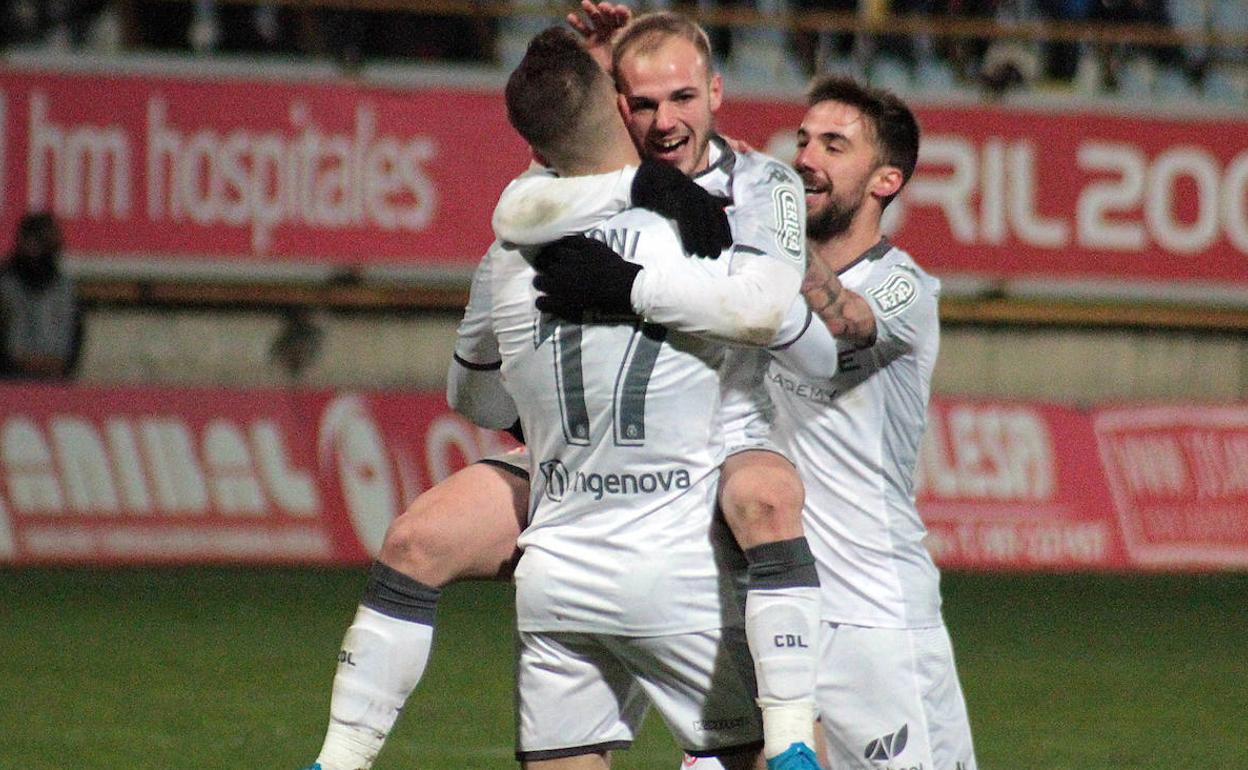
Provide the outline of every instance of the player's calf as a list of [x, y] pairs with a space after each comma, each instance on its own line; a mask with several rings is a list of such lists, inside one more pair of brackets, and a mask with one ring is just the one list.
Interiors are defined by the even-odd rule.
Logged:
[[747, 559], [746, 632], [755, 664], [759, 704], [763, 715], [765, 740], [764, 755], [769, 761], [800, 768], [813, 762], [815, 699], [814, 694], [818, 655], [817, 636], [819, 624], [819, 582], [814, 559], [802, 530], [801, 513], [804, 500], [800, 481], [793, 466], [783, 456], [770, 452], [753, 450], [732, 455], [725, 464], [721, 484], [721, 507]]
[[339, 650], [326, 737], [317, 761], [321, 770], [368, 770], [380, 751], [400, 711], [423, 675], [430, 653], [441, 587], [457, 579], [507, 577], [514, 562], [515, 542], [527, 510], [527, 476], [497, 463], [482, 462], [465, 468], [420, 496], [389, 528], [379, 560], [371, 567], [359, 608]]

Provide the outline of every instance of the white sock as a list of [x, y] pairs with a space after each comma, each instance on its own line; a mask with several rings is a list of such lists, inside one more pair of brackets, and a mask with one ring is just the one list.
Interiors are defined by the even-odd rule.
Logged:
[[330, 722], [324, 743], [317, 760], [324, 770], [368, 770], [377, 757], [401, 709], [423, 674], [430, 654], [433, 632], [432, 625], [395, 618], [361, 605], [344, 638], [331, 694]]
[[818, 658], [819, 588], [811, 585], [779, 588], [754, 588], [747, 592], [745, 625], [748, 642], [754, 657], [759, 703], [764, 721], [764, 757], [771, 758], [788, 749], [791, 744], [801, 742], [814, 749], [815, 686]]

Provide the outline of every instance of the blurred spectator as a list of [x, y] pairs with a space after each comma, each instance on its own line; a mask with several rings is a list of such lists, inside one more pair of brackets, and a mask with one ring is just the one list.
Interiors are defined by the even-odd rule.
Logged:
[[59, 264], [63, 243], [60, 227], [50, 213], [32, 213], [23, 217], [19, 224], [11, 257], [0, 273], [0, 365], [0, 373], [7, 378], [51, 379], [70, 377], [77, 361], [82, 339], [82, 323], [73, 281], [61, 272]]
[[286, 309], [282, 326], [270, 347], [270, 360], [280, 365], [292, 381], [297, 381], [320, 355], [323, 346], [324, 332], [315, 322], [310, 311], [305, 308], [294, 307]]
[[197, 52], [296, 54], [332, 57], [350, 69], [372, 59], [402, 59], [468, 61], [490, 61], [493, 57], [494, 19], [481, 16], [431, 16], [391, 9], [374, 11], [329, 7], [298, 7], [283, 3], [229, 3], [206, 0], [174, 4], [163, 0], [131, 0], [131, 19], [138, 45], [149, 48], [184, 50], [188, 48]]
[[307, 44], [309, 22], [315, 11], [263, 2], [238, 4], [201, 0], [182, 3], [172, 3], [162, 0], [131, 0], [130, 17], [137, 44], [142, 47], [158, 49], [191, 50], [201, 53], [215, 52], [292, 54], [299, 53], [320, 53], [315, 47]]
[[17, 45], [48, 45], [59, 48], [79, 47], [83, 44], [95, 19], [108, 4], [108, 0], [0, 0], [0, 46]]
[[[1082, 52], [1081, 44], [1073, 41], [1055, 40], [1046, 43], [1043, 48], [1043, 72], [1049, 78], [1063, 82], [1071, 82], [1076, 74]], [[1036, 0], [1038, 14], [1042, 19], [1063, 22], [1086, 22], [1102, 0]]]
[[[979, 77], [983, 59], [992, 41], [984, 38], [957, 37], [949, 41], [949, 55], [952, 63], [960, 78], [966, 81], [974, 81]], [[999, 0], [944, 0], [945, 10], [950, 17], [974, 20], [988, 20], [997, 15]]]
[[[1185, 67], [1183, 50], [1177, 45], [1150, 46], [1131, 43], [1123, 43], [1103, 46], [1100, 52], [1106, 87], [1117, 90], [1125, 68], [1137, 61], [1145, 61], [1152, 64], [1175, 68]], [[1089, 16], [1094, 21], [1105, 24], [1153, 27], [1160, 31], [1172, 31], [1172, 23], [1165, 0], [1097, 0]]]
[[[1012, 89], [1032, 86], [1040, 74], [1042, 46], [1037, 41], [1007, 37], [998, 37], [987, 46], [979, 63], [977, 78], [991, 96], [998, 96]], [[1035, 18], [1037, 11], [1028, 0], [996, 0], [993, 15], [996, 22], [1004, 27], [1027, 22]]]
[[318, 15], [322, 48], [320, 52], [329, 54], [349, 68], [368, 60], [385, 59], [439, 60], [465, 62], [473, 61], [488, 62], [494, 58], [495, 21], [491, 18], [458, 16], [430, 16], [398, 11], [366, 11], [326, 9]]
[[[801, 31], [795, 34], [794, 42], [798, 57], [802, 61], [807, 74], [813, 75], [828, 69], [830, 63], [847, 61], [854, 51], [856, 35], [849, 32], [824, 32]], [[798, 13], [819, 12], [853, 13], [858, 11], [858, 0], [793, 0], [792, 6]]]

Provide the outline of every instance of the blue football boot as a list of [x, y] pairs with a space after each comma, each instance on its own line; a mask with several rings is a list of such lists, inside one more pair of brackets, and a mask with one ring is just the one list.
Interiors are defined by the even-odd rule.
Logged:
[[800, 742], [794, 742], [784, 752], [766, 760], [768, 770], [820, 770], [815, 753], [809, 746]]

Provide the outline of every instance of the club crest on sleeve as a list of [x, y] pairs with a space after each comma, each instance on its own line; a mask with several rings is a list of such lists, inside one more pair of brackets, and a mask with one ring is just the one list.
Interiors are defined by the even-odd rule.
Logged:
[[800, 203], [796, 190], [791, 185], [777, 185], [773, 191], [773, 199], [775, 206], [776, 228], [776, 243], [782, 253], [799, 263], [804, 262], [804, 247]]
[[912, 305], [918, 296], [918, 287], [913, 277], [901, 272], [894, 272], [880, 285], [868, 292], [875, 300], [879, 306], [882, 316], [886, 318], [896, 315]]

